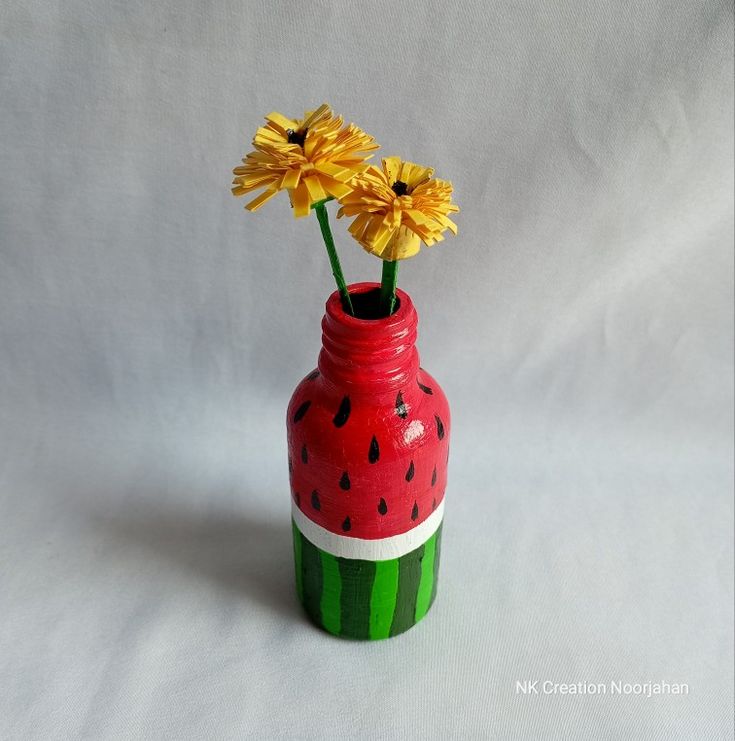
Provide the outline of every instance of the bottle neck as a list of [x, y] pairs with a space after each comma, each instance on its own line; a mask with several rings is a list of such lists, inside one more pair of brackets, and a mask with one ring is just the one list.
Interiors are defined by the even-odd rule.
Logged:
[[326, 381], [336, 386], [355, 393], [373, 393], [394, 392], [407, 387], [416, 377], [419, 366], [419, 357], [415, 346], [418, 318], [410, 298], [404, 291], [397, 290], [397, 308], [391, 316], [375, 319], [358, 318], [369, 314], [368, 306], [377, 305], [378, 283], [358, 283], [348, 288], [359, 317], [349, 316], [344, 310], [338, 292], [333, 293], [327, 301], [325, 315], [322, 321], [322, 349], [319, 356], [319, 369]]

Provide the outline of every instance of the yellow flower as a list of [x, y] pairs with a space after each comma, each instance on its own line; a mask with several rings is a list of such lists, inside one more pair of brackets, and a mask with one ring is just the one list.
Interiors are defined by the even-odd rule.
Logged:
[[274, 111], [266, 117], [267, 125], [258, 129], [253, 140], [255, 151], [248, 154], [243, 160], [244, 165], [234, 168], [233, 195], [238, 196], [263, 188], [263, 192], [244, 207], [249, 210], [254, 211], [283, 189], [288, 191], [296, 218], [309, 215], [311, 205], [330, 196], [343, 197], [350, 192], [349, 181], [358, 173], [366, 169], [365, 160], [369, 158], [365, 153], [378, 148], [373, 138], [352, 124], [344, 126], [342, 117], [334, 117], [328, 105], [324, 104], [314, 111], [307, 111], [302, 120], [292, 120]]
[[351, 182], [351, 193], [339, 198], [341, 205], [337, 216], [357, 216], [349, 228], [350, 233], [367, 251], [387, 261], [406, 259], [418, 253], [422, 242], [429, 247], [444, 238], [442, 234], [447, 228], [456, 235], [457, 227], [447, 214], [459, 211], [459, 207], [451, 202], [452, 184], [432, 177], [434, 170], [409, 162], [402, 162], [397, 156], [382, 159], [382, 169], [371, 165]]

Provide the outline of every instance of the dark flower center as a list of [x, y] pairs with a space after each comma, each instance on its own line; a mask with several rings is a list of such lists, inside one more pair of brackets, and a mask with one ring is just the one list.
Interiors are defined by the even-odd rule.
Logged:
[[288, 129], [286, 133], [287, 133], [287, 139], [288, 143], [297, 144], [303, 147], [307, 131], [306, 129], [298, 131], [292, 129]]
[[408, 187], [406, 183], [402, 181], [398, 180], [392, 185], [392, 189], [396, 195], [401, 196], [405, 195], [408, 191]]

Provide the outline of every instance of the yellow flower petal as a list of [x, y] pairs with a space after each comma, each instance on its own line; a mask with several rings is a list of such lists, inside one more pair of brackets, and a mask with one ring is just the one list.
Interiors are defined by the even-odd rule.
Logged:
[[370, 242], [371, 247], [371, 251], [378, 255], [382, 256], [384, 250], [398, 230], [396, 229], [392, 229], [383, 222], [378, 224], [379, 226], [374, 237]]
[[458, 228], [456, 224], [452, 220], [445, 216], [439, 216], [439, 221], [445, 226], [456, 236], [458, 232]]
[[383, 168], [387, 176], [387, 177], [391, 184], [400, 179], [399, 176], [401, 168], [401, 161], [399, 157], [393, 156], [383, 159]]
[[357, 218], [353, 222], [348, 229], [355, 239], [359, 240], [372, 217], [370, 213], [364, 212], [359, 214]]
[[430, 218], [422, 212], [414, 208], [412, 208], [405, 211], [406, 216], [408, 217], [417, 224], [424, 224], [429, 222]]
[[404, 259], [413, 256], [419, 252], [421, 243], [419, 236], [406, 227], [402, 225], [395, 233], [392, 241], [389, 246], [390, 260]]
[[319, 172], [329, 176], [332, 178], [343, 182], [350, 179], [355, 175], [354, 168], [342, 166], [329, 162], [315, 163], [315, 169]]
[[276, 195], [278, 191], [276, 190], [266, 190], [253, 200], [247, 204], [246, 204], [245, 208], [250, 211], [255, 211], [266, 202]]
[[315, 111], [311, 112], [307, 112], [307, 116], [302, 123], [300, 128], [309, 128], [317, 121], [330, 111], [329, 106], [325, 103], [320, 106]]
[[292, 204], [295, 216], [298, 217], [308, 216], [310, 212], [311, 201], [306, 183], [302, 181], [296, 189], [290, 192]]
[[327, 194], [321, 184], [318, 176], [305, 177], [305, 181], [311, 202], [314, 203], [323, 200], [327, 198]]
[[287, 189], [292, 190], [298, 186], [301, 176], [301, 171], [296, 169], [291, 169], [284, 174], [279, 187], [282, 189]]
[[351, 188], [347, 185], [336, 180], [325, 176], [320, 177], [320, 181], [325, 190], [331, 195], [336, 198], [344, 197], [351, 192]]
[[285, 133], [288, 129], [294, 129], [298, 127], [298, 123], [291, 119], [289, 119], [277, 112], [272, 112], [265, 116], [266, 120], [274, 124]]

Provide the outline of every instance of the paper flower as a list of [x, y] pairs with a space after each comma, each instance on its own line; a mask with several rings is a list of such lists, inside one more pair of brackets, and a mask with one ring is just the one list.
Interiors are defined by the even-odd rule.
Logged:
[[263, 188], [263, 192], [244, 207], [252, 212], [256, 210], [281, 190], [288, 190], [295, 217], [307, 216], [312, 205], [331, 196], [337, 198], [346, 196], [350, 192], [349, 181], [368, 167], [363, 163], [370, 157], [366, 153], [379, 148], [373, 138], [353, 124], [343, 125], [343, 119], [333, 115], [328, 105], [324, 104], [313, 111], [307, 111], [302, 120], [289, 119], [275, 111], [266, 116], [267, 125], [258, 129], [253, 140], [254, 152], [249, 153], [243, 160], [244, 165], [234, 168], [233, 194], [239, 196]]
[[418, 253], [422, 242], [429, 246], [443, 239], [443, 233], [447, 228], [456, 235], [457, 227], [447, 214], [459, 211], [459, 207], [451, 202], [452, 184], [433, 177], [433, 169], [400, 160], [397, 156], [382, 159], [382, 169], [371, 165], [351, 182], [351, 192], [339, 198], [341, 205], [337, 216], [357, 216], [349, 228], [353, 237], [369, 252], [389, 262], [408, 258]]

